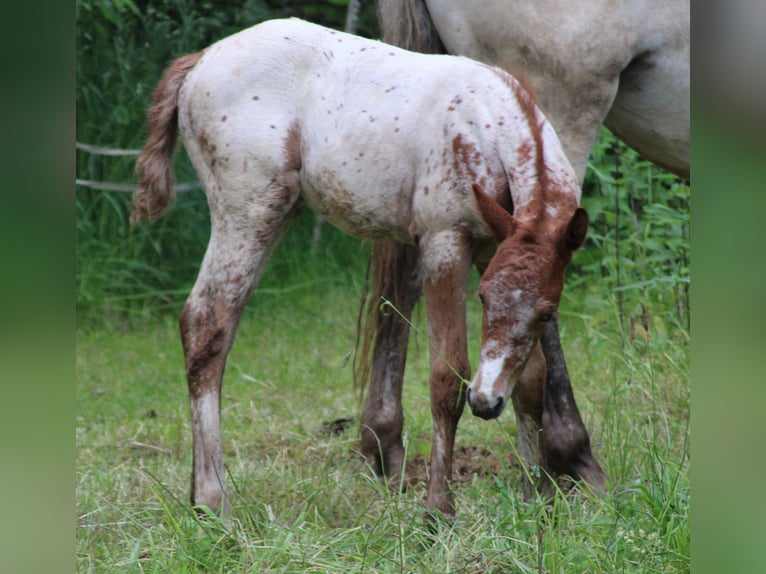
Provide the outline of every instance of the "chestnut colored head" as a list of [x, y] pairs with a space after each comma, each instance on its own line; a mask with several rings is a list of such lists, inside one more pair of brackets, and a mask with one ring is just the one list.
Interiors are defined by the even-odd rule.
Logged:
[[483, 305], [482, 343], [479, 366], [468, 390], [467, 399], [474, 415], [487, 419], [495, 418], [502, 412], [545, 325], [556, 314], [564, 283], [565, 269], [571, 258], [571, 254], [584, 243], [588, 226], [588, 215], [584, 209], [578, 207], [571, 213], [552, 219], [536, 222], [534, 227], [510, 214], [484, 192], [479, 185], [474, 185], [474, 191], [482, 218], [491, 230], [497, 243], [496, 252], [481, 278], [478, 293]]

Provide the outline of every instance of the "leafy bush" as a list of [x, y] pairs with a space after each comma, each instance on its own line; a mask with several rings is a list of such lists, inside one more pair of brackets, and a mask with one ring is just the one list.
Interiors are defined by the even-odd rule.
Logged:
[[603, 311], [604, 294], [612, 297], [620, 319], [634, 337], [637, 329], [648, 331], [654, 318], [648, 317], [648, 308], [664, 309], [664, 318], [688, 330], [689, 319], [690, 250], [689, 245], [690, 213], [690, 185], [675, 176], [664, 171], [628, 148], [603, 127], [599, 139], [593, 150], [583, 189], [582, 205], [589, 211], [591, 223], [585, 248], [577, 254], [568, 274], [568, 289], [573, 289], [587, 301], [592, 298]]

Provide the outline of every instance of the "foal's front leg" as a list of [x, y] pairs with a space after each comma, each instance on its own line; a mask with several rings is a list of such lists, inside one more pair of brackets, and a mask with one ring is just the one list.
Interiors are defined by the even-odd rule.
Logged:
[[522, 479], [524, 500], [528, 502], [533, 500], [535, 489], [545, 496], [552, 494], [547, 472], [540, 472], [544, 467], [541, 454], [543, 398], [546, 375], [546, 364], [540, 345], [536, 344], [514, 388], [511, 396], [516, 418], [519, 454], [525, 467], [522, 471]]
[[427, 500], [427, 506], [450, 515], [455, 513], [454, 498], [448, 485], [452, 475], [453, 450], [457, 425], [465, 404], [465, 391], [463, 381], [470, 377], [470, 367], [468, 359], [466, 324], [466, 291], [471, 262], [470, 252], [465, 235], [459, 231], [441, 232], [420, 241], [421, 260], [424, 277], [424, 293], [428, 318], [430, 349], [430, 385], [433, 432]]

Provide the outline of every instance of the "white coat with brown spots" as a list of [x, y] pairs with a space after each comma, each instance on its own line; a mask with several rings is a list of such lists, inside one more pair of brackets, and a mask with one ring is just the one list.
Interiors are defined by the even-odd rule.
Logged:
[[[181, 58], [170, 66], [157, 87], [149, 114], [149, 138], [137, 166], [142, 181], [135, 195], [133, 220], [158, 217], [172, 204], [172, 156], [176, 119], [186, 148], [207, 194], [211, 215], [211, 237], [199, 275], [182, 313], [181, 328], [191, 402], [194, 452], [191, 502], [226, 513], [220, 425], [221, 379], [241, 311], [260, 278], [269, 255], [299, 209], [306, 205], [343, 231], [361, 238], [394, 240], [417, 246], [423, 277], [431, 347], [431, 390], [434, 431], [427, 504], [435, 510], [455, 512], [449, 486], [455, 433], [466, 395], [475, 415], [496, 416], [509, 401], [515, 385], [530, 373], [545, 377], [537, 349], [542, 324], [557, 308], [571, 251], [583, 244], [588, 217], [579, 206], [579, 185], [557, 137], [526, 91], [506, 72], [464, 58], [416, 54], [297, 20], [269, 21], [222, 40], [199, 53]], [[480, 289], [485, 308], [480, 366], [467, 394], [462, 387], [470, 376], [465, 325], [466, 287], [472, 263], [484, 269]], [[531, 421], [519, 436], [530, 437], [522, 449], [531, 464], [539, 464], [539, 445], [533, 444], [541, 421], [526, 415], [517, 420]], [[513, 400], [517, 411], [536, 411], [537, 406]]]

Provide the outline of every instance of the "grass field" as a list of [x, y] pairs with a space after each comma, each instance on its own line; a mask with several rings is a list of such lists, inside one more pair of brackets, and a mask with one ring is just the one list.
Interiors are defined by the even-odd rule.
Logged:
[[[458, 447], [483, 447], [486, 459], [478, 455], [456, 489], [457, 519], [434, 524], [424, 520], [422, 483], [392, 497], [356, 453], [358, 425], [337, 436], [323, 433], [323, 422], [343, 417], [358, 417], [359, 402], [351, 383], [351, 362], [359, 292], [357, 284], [329, 288], [309, 283], [289, 290], [267, 289], [256, 296], [240, 326], [238, 338], [229, 357], [223, 392], [224, 447], [233, 512], [231, 524], [196, 517], [188, 505], [191, 446], [188, 404], [177, 324], [173, 317], [137, 320], [124, 327], [77, 330], [77, 571], [82, 572], [672, 572], [689, 572], [689, 397], [688, 336], [663, 308], [647, 308], [649, 331], [623, 337], [612, 298], [590, 296], [582, 285], [576, 295], [566, 292], [561, 309], [562, 336], [579, 405], [593, 441], [594, 451], [611, 477], [608, 494], [598, 497], [560, 495], [549, 508], [540, 502], [522, 503], [513, 414], [507, 411], [497, 421], [485, 422], [464, 413], [457, 439]], [[427, 456], [431, 431], [427, 381], [427, 340], [413, 336], [405, 384], [405, 427], [408, 456]], [[469, 302], [472, 364], [476, 364], [480, 318], [478, 301]], [[417, 312], [417, 326], [425, 331], [425, 312]]]

